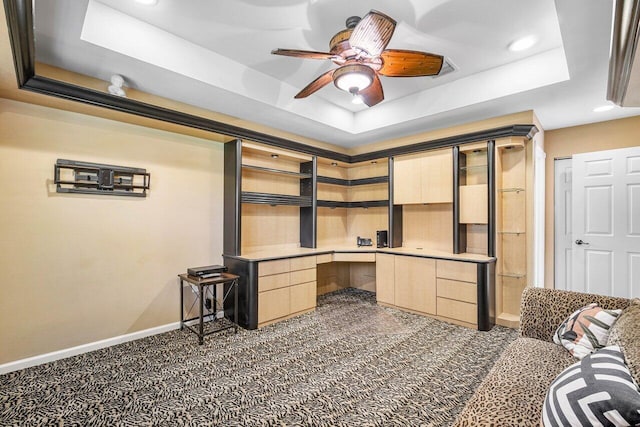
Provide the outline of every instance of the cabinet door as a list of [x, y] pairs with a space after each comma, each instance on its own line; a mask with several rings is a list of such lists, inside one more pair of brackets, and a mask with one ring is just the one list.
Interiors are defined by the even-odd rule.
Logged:
[[394, 255], [380, 253], [376, 255], [376, 300], [379, 302], [395, 305], [395, 299], [394, 295], [395, 291], [394, 262]]
[[413, 204], [420, 203], [421, 195], [421, 174], [422, 160], [421, 156], [413, 155], [411, 156], [403, 156], [394, 158], [393, 175], [393, 203], [397, 205], [404, 204]]
[[305, 310], [314, 308], [316, 305], [317, 286], [315, 281], [311, 282], [290, 286], [290, 310], [292, 314]]
[[258, 324], [265, 322], [289, 315], [290, 313], [290, 288], [288, 287], [258, 293]]
[[475, 185], [468, 185], [460, 186], [460, 223], [469, 224], [487, 224], [488, 220], [488, 189], [487, 184], [477, 184]]
[[453, 203], [453, 158], [451, 149], [441, 149], [427, 152], [423, 154], [421, 169], [421, 203]]
[[394, 269], [395, 289], [394, 293], [396, 306], [428, 314], [436, 314], [436, 269], [435, 260], [431, 259], [405, 256], [396, 256]]

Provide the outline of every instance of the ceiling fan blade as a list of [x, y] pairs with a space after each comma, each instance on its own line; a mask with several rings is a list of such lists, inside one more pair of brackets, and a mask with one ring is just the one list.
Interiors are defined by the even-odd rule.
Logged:
[[384, 98], [383, 90], [381, 82], [378, 76], [374, 73], [373, 83], [368, 87], [358, 92], [358, 95], [360, 95], [367, 106], [371, 107], [382, 101]]
[[407, 77], [428, 76], [437, 75], [441, 70], [444, 60], [443, 56], [424, 52], [390, 49], [382, 52], [381, 57], [383, 61], [382, 67], [378, 72], [384, 76], [395, 77]]
[[294, 98], [298, 99], [307, 97], [328, 84], [328, 83], [332, 82], [333, 76], [335, 69], [332, 69], [321, 75], [313, 81], [298, 93]]
[[279, 55], [286, 56], [309, 59], [319, 59], [323, 60], [328, 59], [333, 59], [337, 56], [330, 53], [311, 51], [300, 50], [288, 49], [274, 49], [271, 53], [275, 55]]
[[351, 47], [366, 51], [371, 56], [377, 56], [381, 54], [388, 44], [393, 34], [396, 25], [396, 21], [384, 14], [374, 10], [372, 10], [360, 20], [354, 29], [349, 40]]

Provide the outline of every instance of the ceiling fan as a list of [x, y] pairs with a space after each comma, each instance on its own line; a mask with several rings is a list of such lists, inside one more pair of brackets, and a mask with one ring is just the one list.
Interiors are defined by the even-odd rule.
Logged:
[[331, 82], [337, 87], [352, 94], [355, 102], [363, 102], [370, 107], [375, 105], [385, 99], [379, 75], [390, 77], [412, 77], [437, 75], [443, 66], [443, 56], [424, 52], [406, 50], [386, 49], [395, 29], [396, 21], [381, 12], [372, 10], [361, 19], [355, 15], [346, 20], [346, 28], [333, 36], [329, 44], [330, 53], [288, 49], [274, 49], [271, 54], [312, 59], [328, 59], [340, 66], [319, 76], [296, 95], [296, 99], [307, 97]]

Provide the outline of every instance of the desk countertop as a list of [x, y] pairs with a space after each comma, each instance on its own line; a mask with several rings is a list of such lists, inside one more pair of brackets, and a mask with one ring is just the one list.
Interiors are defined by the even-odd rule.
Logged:
[[479, 263], [489, 263], [495, 261], [495, 257], [490, 257], [483, 255], [469, 253], [455, 254], [443, 251], [428, 249], [406, 247], [392, 248], [377, 248], [374, 246], [329, 246], [331, 247], [307, 248], [275, 248], [266, 250], [246, 252], [239, 256], [227, 255], [223, 255], [225, 257], [247, 261], [265, 261], [286, 258], [291, 258], [316, 255], [339, 253], [382, 253], [440, 259]]

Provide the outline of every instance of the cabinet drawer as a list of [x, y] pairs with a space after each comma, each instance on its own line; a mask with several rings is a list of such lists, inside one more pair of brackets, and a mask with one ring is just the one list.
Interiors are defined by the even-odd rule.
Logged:
[[466, 302], [476, 304], [477, 300], [477, 286], [472, 283], [439, 278], [437, 280], [437, 296]]
[[316, 256], [309, 256], [305, 257], [294, 258], [290, 259], [290, 271], [302, 270], [306, 269], [315, 268], [316, 266]]
[[262, 323], [289, 315], [290, 311], [290, 288], [288, 287], [259, 293], [258, 298], [258, 323]]
[[333, 260], [333, 258], [332, 254], [321, 254], [323, 255], [318, 255], [316, 258], [317, 264], [331, 263]]
[[258, 278], [258, 291], [262, 292], [289, 286], [291, 282], [290, 281], [290, 273], [281, 273], [268, 276], [263, 276]]
[[316, 281], [316, 267], [304, 270], [294, 271], [290, 272], [290, 284], [292, 285], [309, 282]]
[[316, 307], [316, 281], [295, 285], [290, 287], [290, 310], [292, 314], [300, 311], [311, 309]]
[[290, 259], [279, 259], [281, 260], [267, 261], [259, 262], [258, 269], [258, 276], [264, 276], [281, 273], [288, 272], [290, 271]]
[[477, 265], [473, 263], [443, 260], [437, 260], [436, 273], [437, 277], [474, 283], [477, 283]]
[[438, 297], [437, 300], [437, 315], [440, 316], [462, 321], [476, 325], [477, 323], [477, 306], [475, 304]]
[[376, 254], [374, 253], [333, 253], [333, 261], [340, 262], [375, 262], [375, 258]]

